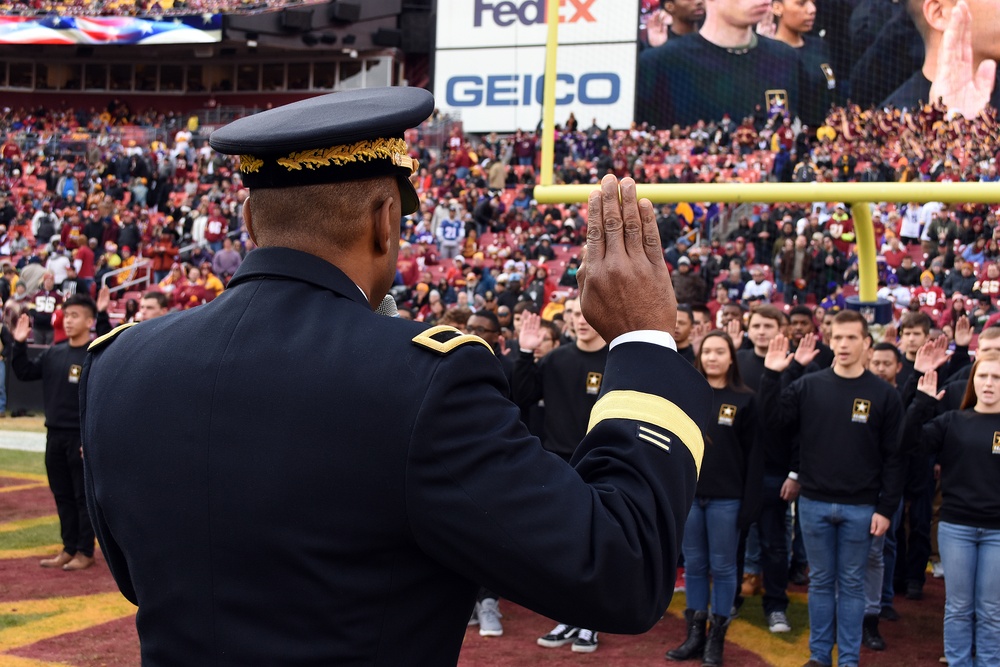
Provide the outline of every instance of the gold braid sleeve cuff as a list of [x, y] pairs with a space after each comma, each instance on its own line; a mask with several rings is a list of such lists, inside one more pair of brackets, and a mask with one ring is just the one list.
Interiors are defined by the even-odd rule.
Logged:
[[[677, 436], [692, 455], [699, 475], [704, 453], [704, 440], [701, 430], [689, 416], [675, 404], [668, 400], [659, 396], [635, 391], [617, 390], [608, 393], [599, 399], [592, 410], [588, 428], [588, 432], [601, 422], [610, 419], [620, 419], [644, 422]], [[640, 426], [636, 436], [669, 452], [671, 437]]]

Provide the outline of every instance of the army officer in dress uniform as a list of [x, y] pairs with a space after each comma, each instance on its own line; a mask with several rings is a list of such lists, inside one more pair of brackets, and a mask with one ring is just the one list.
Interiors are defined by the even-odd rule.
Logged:
[[[299, 102], [236, 121], [211, 135], [212, 147], [236, 155], [251, 195], [244, 208], [246, 226], [256, 245], [222, 295], [210, 304], [113, 332], [93, 344], [82, 380], [81, 405], [89, 503], [102, 551], [123, 594], [136, 605], [143, 665], [455, 665], [479, 584], [551, 618], [608, 632], [639, 633], [656, 623], [671, 598], [676, 559], [703, 452], [702, 428], [712, 399], [704, 379], [673, 350], [675, 304], [649, 201], [637, 202], [634, 181], [608, 178], [590, 200], [588, 257], [581, 280], [585, 317], [611, 345], [600, 399], [592, 411], [590, 429], [570, 464], [544, 450], [521, 422], [492, 349], [476, 336], [375, 314], [395, 275], [401, 216], [417, 210], [419, 200], [409, 178], [416, 169], [402, 136], [434, 110], [433, 96], [417, 88], [348, 91]], [[172, 421], [149, 424], [150, 411], [172, 415]], [[162, 400], [150, 405], [151, 383]]]

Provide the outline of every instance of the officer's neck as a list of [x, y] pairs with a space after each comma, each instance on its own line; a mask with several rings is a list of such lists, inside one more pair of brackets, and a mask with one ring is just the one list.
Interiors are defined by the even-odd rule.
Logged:
[[387, 282], [385, 278], [385, 271], [381, 264], [373, 254], [363, 254], [360, 249], [356, 248], [350, 251], [335, 254], [328, 260], [346, 274], [361, 291], [371, 306], [373, 310], [378, 306], [391, 285], [391, 279]]
[[343, 249], [328, 245], [322, 246], [314, 245], [307, 247], [287, 242], [282, 246], [311, 254], [335, 266], [341, 271], [358, 287], [373, 310], [378, 306], [391, 285], [391, 279], [387, 282], [384, 275], [383, 262], [379, 262], [374, 250], [363, 248], [360, 243], [349, 249]]

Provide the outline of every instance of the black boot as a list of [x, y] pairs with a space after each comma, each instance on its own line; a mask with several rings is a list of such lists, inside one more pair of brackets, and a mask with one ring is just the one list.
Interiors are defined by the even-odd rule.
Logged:
[[706, 627], [708, 615], [706, 611], [697, 611], [688, 608], [685, 612], [688, 633], [686, 639], [680, 646], [667, 652], [666, 658], [670, 660], [679, 661], [689, 660], [701, 657], [704, 651], [706, 640]]
[[725, 636], [729, 625], [729, 618], [713, 614], [710, 628], [708, 632], [704, 653], [702, 667], [720, 667], [723, 663], [723, 653]]
[[865, 615], [863, 621], [863, 628], [862, 645], [870, 649], [877, 651], [882, 651], [886, 649], [886, 644], [884, 640], [881, 636], [878, 629], [879, 621], [879, 615]]

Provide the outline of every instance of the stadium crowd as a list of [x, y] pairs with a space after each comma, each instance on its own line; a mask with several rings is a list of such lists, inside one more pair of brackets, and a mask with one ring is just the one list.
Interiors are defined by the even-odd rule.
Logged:
[[[970, 349], [1000, 350], [1000, 233], [996, 204], [875, 203], [873, 209], [880, 260], [880, 296], [894, 303], [894, 322], [878, 331], [843, 311], [859, 277], [850, 208], [836, 202], [727, 208], [706, 201], [660, 206], [657, 222], [680, 308], [675, 336], [678, 350], [704, 373], [717, 392], [719, 422], [711, 428], [719, 451], [709, 450], [684, 543], [688, 637], [667, 657], [721, 664], [726, 627], [745, 597], [760, 594], [771, 632], [789, 632], [787, 585], [811, 580], [809, 617], [828, 621], [813, 628], [813, 664], [825, 665], [815, 652], [832, 649], [834, 617], [842, 656], [855, 643], [883, 651], [878, 619], [897, 621], [893, 595], [921, 599], [927, 563], [953, 581], [947, 558], [971, 526], [996, 538], [1000, 504], [969, 509], [960, 469], [973, 464], [950, 450], [948, 425], [899, 443], [904, 421], [909, 434], [947, 407], [996, 406], [992, 387], [971, 364]], [[34, 343], [47, 346], [67, 338], [61, 304], [79, 295], [99, 297], [96, 306], [114, 322], [134, 321], [207, 303], [219, 295], [252, 245], [240, 221], [244, 190], [238, 164], [209, 150], [204, 136], [174, 115], [132, 112], [114, 103], [104, 112], [16, 110], [0, 116], [0, 249], [4, 360], [26, 354], [27, 313]], [[416, 141], [411, 153], [423, 166], [415, 178], [422, 209], [404, 220], [394, 295], [402, 317], [451, 326], [483, 337], [498, 354], [525, 422], [547, 449], [568, 459], [585, 431], [588, 411], [598, 397], [608, 347], [587, 324], [574, 296], [588, 213], [579, 206], [540, 206], [532, 197], [540, 151], [536, 132], [466, 137], [458, 125], [442, 146]], [[893, 109], [836, 108], [816, 131], [764, 110], [746, 119], [708, 119], [687, 127], [582, 128], [572, 116], [556, 130], [556, 178], [563, 183], [595, 183], [608, 172], [645, 182], [868, 181], [997, 181], [997, 116], [991, 108], [970, 121], [930, 105], [903, 115]], [[864, 464], [823, 476], [816, 467], [834, 465], [812, 443], [792, 405], [810, 405], [804, 397], [815, 383], [862, 378], [873, 398], [854, 404], [851, 423], [869, 430], [865, 410], [881, 409], [874, 440], [882, 453], [857, 452]], [[840, 601], [830, 601], [837, 566], [816, 555], [820, 506], [839, 501], [868, 507], [885, 518], [842, 579]], [[970, 595], [948, 600], [944, 638], [970, 635], [974, 612], [980, 664], [997, 661], [996, 609]], [[598, 649], [597, 632], [558, 624], [538, 644], [587, 652]], [[473, 617], [483, 635], [503, 634], [497, 600], [484, 590]], [[71, 152], [47, 138], [57, 131], [88, 130], [84, 149]], [[158, 130], [163, 139], [142, 143], [120, 131], [136, 122]], [[941, 548], [937, 547], [930, 517], [943, 489]], [[725, 535], [731, 557], [719, 560], [705, 545]], [[819, 405], [853, 398], [833, 391]], [[0, 416], [6, 416], [6, 396], [0, 392]], [[980, 463], [995, 472], [996, 456]]]

